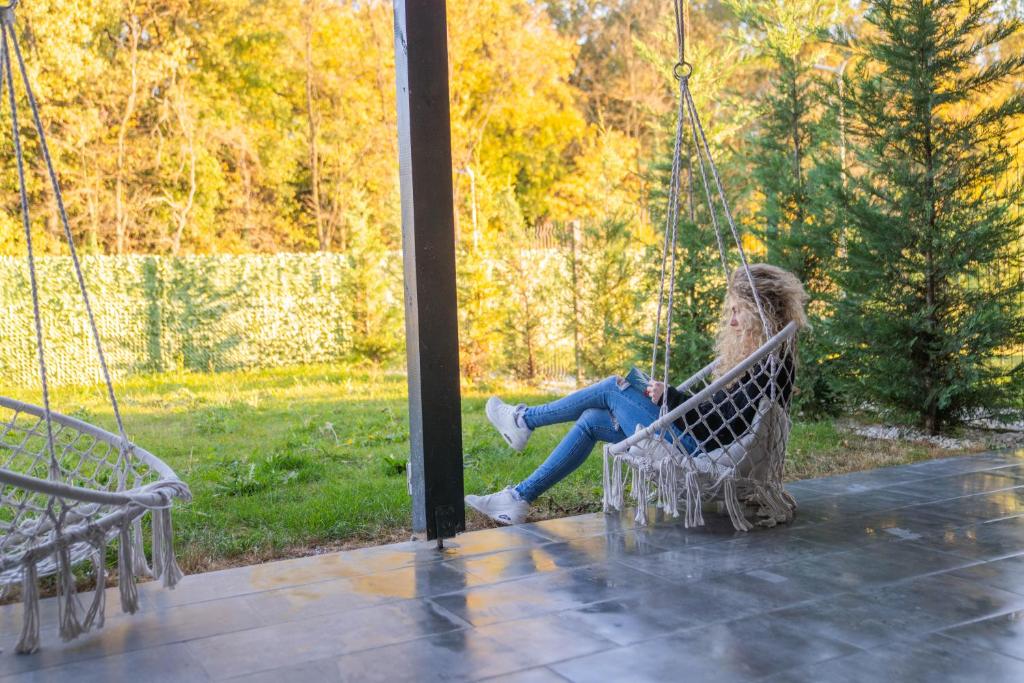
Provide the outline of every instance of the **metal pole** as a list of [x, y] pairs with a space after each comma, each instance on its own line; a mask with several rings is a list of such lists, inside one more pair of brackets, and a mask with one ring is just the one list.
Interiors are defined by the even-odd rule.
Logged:
[[410, 486], [413, 502], [413, 531], [430, 539], [448, 538], [465, 529], [460, 387], [459, 372], [453, 194], [446, 24], [446, 3], [442, 0], [394, 0], [398, 134], [405, 287], [406, 336], [410, 417]]

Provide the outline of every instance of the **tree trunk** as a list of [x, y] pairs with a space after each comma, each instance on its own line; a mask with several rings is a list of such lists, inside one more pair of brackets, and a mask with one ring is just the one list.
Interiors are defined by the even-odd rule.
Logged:
[[128, 129], [136, 108], [138, 92], [138, 49], [141, 30], [138, 20], [134, 13], [134, 2], [128, 7], [128, 17], [126, 24], [128, 31], [129, 51], [128, 55], [130, 71], [130, 89], [121, 118], [117, 139], [117, 157], [115, 179], [115, 250], [117, 254], [124, 254], [127, 248], [127, 229], [129, 218], [126, 206], [126, 141]]
[[308, 130], [308, 155], [310, 168], [311, 202], [319, 248], [321, 252], [327, 251], [329, 246], [325, 229], [320, 194], [320, 171], [319, 166], [317, 118], [314, 99], [314, 88], [315, 68], [312, 55], [315, 16], [319, 9], [317, 0], [310, 0], [307, 5], [307, 12], [305, 17], [304, 52], [305, 86], [306, 111]]

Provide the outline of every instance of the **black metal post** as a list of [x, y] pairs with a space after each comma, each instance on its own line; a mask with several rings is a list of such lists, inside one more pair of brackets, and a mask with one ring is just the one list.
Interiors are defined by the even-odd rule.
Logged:
[[410, 415], [410, 479], [413, 501], [413, 526], [416, 533], [426, 532], [428, 539], [448, 538], [465, 529], [460, 386], [459, 370], [453, 198], [446, 23], [446, 3], [442, 0], [394, 0], [398, 132], [405, 285], [406, 334]]

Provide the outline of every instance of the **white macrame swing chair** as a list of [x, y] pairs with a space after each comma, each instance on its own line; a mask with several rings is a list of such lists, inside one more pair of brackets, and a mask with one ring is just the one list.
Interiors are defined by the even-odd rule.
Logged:
[[[116, 400], [35, 97], [31, 89], [14, 26], [16, 0], [0, 8], [0, 92], [6, 90], [19, 183], [21, 216], [25, 235], [43, 403], [42, 408], [0, 396], [0, 598], [15, 584], [22, 585], [23, 627], [15, 652], [33, 653], [40, 647], [40, 578], [56, 575], [59, 632], [65, 642], [104, 624], [107, 544], [117, 539], [118, 579], [122, 611], [132, 613], [138, 609], [137, 577], [155, 577], [171, 588], [183, 577], [174, 557], [170, 511], [173, 499], [190, 500], [189, 489], [164, 462], [128, 440]], [[12, 51], [24, 89], [77, 279], [117, 428], [117, 435], [51, 410], [38, 289], [12, 65]], [[92, 598], [84, 605], [77, 593], [73, 568], [85, 560], [91, 561], [96, 583]], [[152, 514], [152, 569], [144, 553], [142, 520], [146, 513]]]
[[[685, 32], [683, 0], [674, 1], [679, 53], [674, 73], [679, 89], [673, 160], [666, 218], [659, 299], [650, 373], [655, 378], [660, 350], [662, 354], [663, 382], [668, 385], [680, 210], [684, 135], [690, 138], [687, 159], [689, 222], [696, 223], [692, 159], [696, 161], [727, 282], [731, 274], [717, 212], [715, 195], [736, 245], [744, 277], [748, 280], [763, 328], [763, 344], [740, 364], [716, 379], [713, 361], [677, 387], [687, 399], [670, 411], [665, 396], [658, 420], [619, 443], [605, 445], [603, 455], [604, 510], [621, 510], [628, 496], [636, 506], [636, 522], [647, 524], [649, 503], [653, 502], [665, 513], [678, 518], [681, 507], [686, 527], [704, 525], [703, 504], [717, 502], [724, 507], [737, 531], [792, 522], [797, 503], [783, 488], [783, 473], [790, 426], [788, 393], [782, 390], [783, 383], [793, 384], [797, 323], [791, 321], [780, 330], [772, 330], [756, 287], [688, 83], [693, 68], [685, 59]], [[707, 428], [693, 455], [686, 451], [679, 440], [668, 436], [679, 418], [696, 415]], [[736, 409], [737, 392], [743, 392], [743, 409]], [[755, 374], [761, 381], [750, 381]]]

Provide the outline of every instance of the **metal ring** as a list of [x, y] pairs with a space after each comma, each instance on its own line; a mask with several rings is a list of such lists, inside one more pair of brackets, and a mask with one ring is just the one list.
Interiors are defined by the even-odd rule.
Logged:
[[673, 68], [673, 75], [678, 80], [683, 80], [687, 79], [692, 75], [693, 67], [689, 62], [684, 61], [676, 64]]
[[0, 4], [0, 21], [6, 24], [13, 26], [15, 19], [15, 10], [19, 3], [19, 0], [10, 0], [5, 4]]

